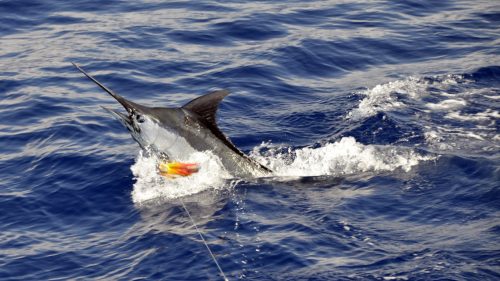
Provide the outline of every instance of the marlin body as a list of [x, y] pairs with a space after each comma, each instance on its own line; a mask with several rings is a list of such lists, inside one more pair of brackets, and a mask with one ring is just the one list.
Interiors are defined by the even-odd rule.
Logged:
[[184, 160], [191, 154], [198, 151], [210, 151], [218, 157], [227, 171], [236, 177], [250, 177], [267, 175], [271, 173], [270, 169], [258, 163], [239, 150], [218, 128], [215, 117], [219, 103], [230, 93], [224, 90], [216, 91], [197, 98], [178, 108], [150, 107], [138, 104], [128, 100], [110, 90], [78, 66], [74, 64], [81, 72], [114, 98], [126, 109], [127, 114], [114, 110], [105, 108], [112, 114], [128, 129], [132, 136], [144, 150], [150, 151], [163, 160]]

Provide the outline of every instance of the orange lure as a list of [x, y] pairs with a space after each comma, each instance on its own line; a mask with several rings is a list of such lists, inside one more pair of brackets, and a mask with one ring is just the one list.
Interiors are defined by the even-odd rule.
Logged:
[[170, 177], [172, 178], [180, 176], [184, 177], [189, 176], [199, 171], [199, 164], [195, 163], [191, 163], [171, 162], [161, 162], [158, 167], [159, 171], [159, 173], [163, 176]]

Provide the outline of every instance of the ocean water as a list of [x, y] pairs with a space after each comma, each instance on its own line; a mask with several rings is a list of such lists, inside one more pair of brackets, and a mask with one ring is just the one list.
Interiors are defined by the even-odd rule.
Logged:
[[[500, 280], [500, 4], [496, 1], [100, 1], [0, 0], [0, 280], [222, 280], [221, 275], [181, 204], [185, 204], [229, 280]], [[119, 105], [70, 64], [76, 62], [110, 88], [129, 99], [145, 105], [179, 106], [213, 89], [227, 89], [232, 93], [222, 102], [218, 114], [219, 127], [240, 149], [275, 171], [270, 178], [234, 179], [211, 151], [186, 156], [187, 160], [198, 162], [203, 169], [192, 177], [169, 180], [156, 175], [154, 159], [145, 156], [126, 130], [100, 106], [120, 109]]]

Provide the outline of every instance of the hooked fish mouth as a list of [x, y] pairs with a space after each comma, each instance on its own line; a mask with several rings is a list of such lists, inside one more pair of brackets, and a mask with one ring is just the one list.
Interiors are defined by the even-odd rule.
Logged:
[[148, 150], [148, 146], [149, 148], [154, 149], [151, 147], [146, 143], [141, 135], [141, 130], [133, 120], [131, 115], [127, 115], [120, 112], [116, 110], [112, 109], [102, 106], [102, 108], [109, 112], [112, 115], [124, 125], [129, 131], [132, 136], [137, 142], [142, 149], [147, 150]]
[[130, 101], [115, 93], [111, 90], [102, 84], [89, 74], [84, 71], [81, 67], [74, 63], [71, 63], [88, 78], [91, 80], [110, 95], [124, 107], [127, 113], [127, 114], [120, 112], [120, 111], [101, 106], [104, 109], [117, 119], [128, 129], [132, 136], [144, 150], [149, 151], [150, 148], [155, 154], [162, 159], [167, 159], [169, 158], [167, 154], [163, 152], [158, 152], [153, 144], [146, 143], [141, 133], [141, 129], [137, 122], [144, 122], [144, 119], [141, 119], [141, 115], [145, 115], [149, 108]]
[[124, 125], [128, 128], [131, 129], [133, 128], [131, 117], [116, 110], [106, 107], [102, 106], [102, 108], [109, 112], [112, 115], [117, 119]]

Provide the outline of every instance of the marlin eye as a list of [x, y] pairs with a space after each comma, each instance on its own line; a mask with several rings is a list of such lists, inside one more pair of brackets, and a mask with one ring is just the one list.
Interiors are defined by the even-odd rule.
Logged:
[[145, 121], [143, 116], [141, 115], [137, 115], [136, 118], [139, 123], [143, 123]]

